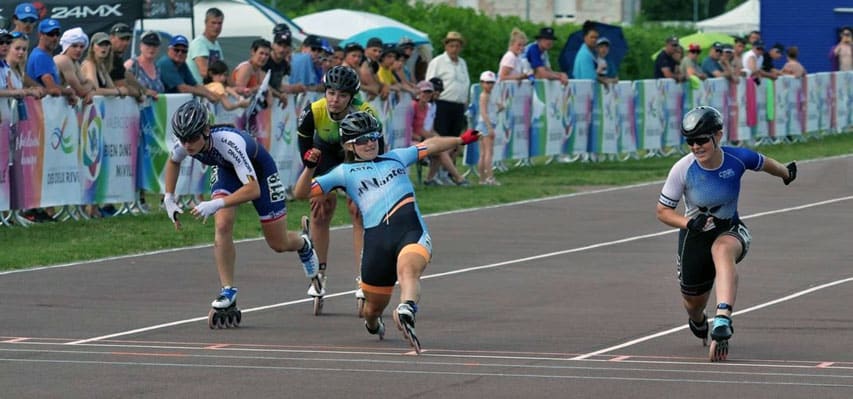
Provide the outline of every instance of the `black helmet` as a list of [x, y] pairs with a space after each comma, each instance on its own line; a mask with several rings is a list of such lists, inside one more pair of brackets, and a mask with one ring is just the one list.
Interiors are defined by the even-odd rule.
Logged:
[[719, 111], [712, 107], [708, 106], [700, 106], [691, 110], [684, 115], [681, 128], [682, 135], [687, 138], [700, 136], [713, 135], [722, 129], [723, 125], [723, 118]]
[[324, 84], [326, 89], [332, 89], [350, 93], [350, 94], [354, 95], [358, 92], [360, 85], [359, 78], [356, 72], [351, 68], [343, 66], [335, 66], [327, 71], [324, 77]]
[[203, 133], [205, 127], [210, 126], [210, 116], [207, 107], [197, 100], [192, 100], [181, 105], [172, 116], [171, 121], [171, 126], [174, 134], [180, 141], [189, 141]]
[[341, 144], [344, 144], [362, 135], [375, 132], [379, 133], [380, 127], [379, 121], [369, 113], [364, 111], [359, 111], [348, 114], [339, 124], [339, 128]]

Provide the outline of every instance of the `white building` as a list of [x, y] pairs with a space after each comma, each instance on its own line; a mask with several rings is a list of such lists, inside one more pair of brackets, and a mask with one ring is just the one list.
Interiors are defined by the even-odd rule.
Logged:
[[516, 16], [533, 22], [549, 24], [570, 22], [579, 24], [589, 20], [606, 23], [631, 23], [639, 12], [640, 0], [420, 0], [426, 3], [433, 4], [442, 3], [457, 7], [467, 7], [477, 9], [490, 16], [500, 15], [509, 16]]

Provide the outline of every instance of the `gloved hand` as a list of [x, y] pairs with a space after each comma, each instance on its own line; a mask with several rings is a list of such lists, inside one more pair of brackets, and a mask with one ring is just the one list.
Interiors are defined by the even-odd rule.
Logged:
[[467, 129], [460, 137], [462, 140], [463, 145], [466, 145], [475, 142], [479, 139], [480, 135], [480, 132], [474, 129]]
[[786, 165], [789, 174], [788, 178], [784, 178], [782, 182], [786, 185], [790, 185], [789, 184], [796, 179], [797, 171], [797, 167], [796, 162], [792, 162]]
[[218, 198], [209, 201], [205, 201], [198, 204], [193, 210], [193, 214], [196, 216], [206, 218], [225, 206], [224, 199]]
[[165, 193], [163, 202], [165, 209], [171, 221], [176, 224], [178, 223], [178, 219], [177, 215], [183, 213], [183, 211], [180, 204], [177, 203], [173, 193]]
[[319, 162], [320, 155], [320, 151], [316, 151], [315, 149], [311, 148], [306, 151], [303, 155], [302, 159], [303, 165], [307, 168], [316, 168]]
[[704, 231], [706, 225], [709, 217], [707, 214], [701, 213], [689, 220], [686, 227], [691, 231], [700, 232]]

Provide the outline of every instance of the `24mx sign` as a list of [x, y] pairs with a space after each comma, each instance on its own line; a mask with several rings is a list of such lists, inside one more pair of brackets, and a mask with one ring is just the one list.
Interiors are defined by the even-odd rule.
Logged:
[[51, 18], [58, 19], [81, 18], [98, 17], [102, 18], [112, 16], [120, 17], [124, 15], [120, 10], [121, 4], [114, 4], [112, 5], [100, 5], [96, 7], [84, 6], [75, 6], [71, 7], [63, 6], [56, 6], [51, 9]]

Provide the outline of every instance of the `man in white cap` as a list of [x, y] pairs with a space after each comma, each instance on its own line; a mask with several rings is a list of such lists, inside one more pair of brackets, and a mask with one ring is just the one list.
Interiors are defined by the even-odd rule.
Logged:
[[94, 83], [85, 78], [81, 72], [80, 63], [89, 44], [89, 38], [80, 27], [75, 27], [64, 32], [60, 39], [61, 53], [53, 57], [55, 63], [59, 74], [61, 86], [70, 86], [77, 96], [83, 99], [84, 104], [88, 104], [92, 102], [94, 91], [97, 87]]

